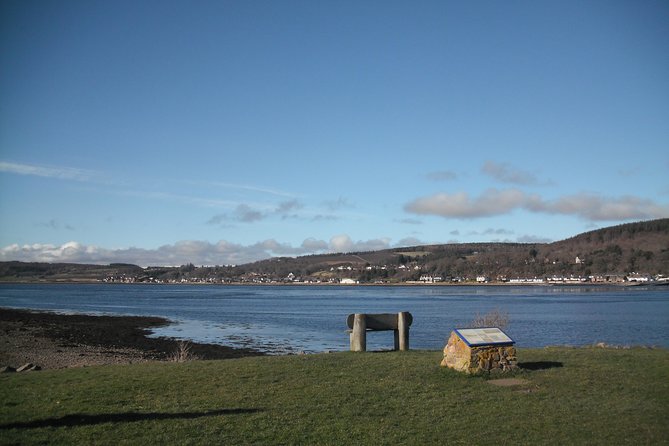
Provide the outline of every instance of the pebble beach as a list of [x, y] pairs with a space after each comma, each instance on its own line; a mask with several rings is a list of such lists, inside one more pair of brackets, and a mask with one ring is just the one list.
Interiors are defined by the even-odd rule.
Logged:
[[[127, 364], [151, 361], [172, 361], [179, 349], [179, 343], [176, 339], [147, 337], [153, 328], [168, 324], [169, 320], [157, 317], [107, 316], [69, 314], [0, 308], [0, 366], [15, 369], [29, 363], [41, 369], [56, 369], [114, 364]], [[261, 355], [264, 353], [251, 349], [242, 349], [212, 344], [190, 343], [190, 356], [194, 359], [225, 359]]]

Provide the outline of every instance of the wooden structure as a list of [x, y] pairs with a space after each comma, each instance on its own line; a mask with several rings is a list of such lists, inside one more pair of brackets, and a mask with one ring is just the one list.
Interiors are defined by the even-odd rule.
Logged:
[[413, 319], [412, 315], [408, 312], [400, 312], [395, 314], [350, 314], [347, 319], [347, 324], [349, 328], [350, 338], [350, 351], [366, 351], [366, 333], [369, 331], [388, 331], [392, 330], [394, 333], [394, 350], [409, 350], [409, 329]]

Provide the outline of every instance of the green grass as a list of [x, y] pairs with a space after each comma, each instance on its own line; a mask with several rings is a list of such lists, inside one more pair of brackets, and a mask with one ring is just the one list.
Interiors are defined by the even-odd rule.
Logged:
[[669, 350], [636, 348], [630, 350], [551, 348], [519, 351], [520, 363], [533, 363], [539, 369], [518, 371], [515, 376], [529, 382], [517, 387], [495, 387], [486, 381], [494, 376], [469, 376], [439, 367], [442, 353], [426, 351], [376, 353], [344, 353], [176, 363], [157, 363], [45, 371], [0, 376], [0, 443], [5, 444], [333, 444], [588, 444], [667, 444], [669, 437]]

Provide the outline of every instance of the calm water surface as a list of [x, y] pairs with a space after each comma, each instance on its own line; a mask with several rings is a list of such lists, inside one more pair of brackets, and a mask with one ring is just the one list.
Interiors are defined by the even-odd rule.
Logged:
[[[410, 311], [414, 318], [410, 336], [411, 349], [441, 349], [452, 328], [467, 326], [475, 316], [496, 309], [508, 313], [510, 323], [505, 331], [522, 347], [539, 347], [549, 345], [589, 345], [599, 342], [620, 345], [655, 345], [669, 347], [669, 287], [626, 287], [456, 286], [371, 287], [339, 286], [252, 286], [106, 285], [2, 284], [0, 288], [0, 306], [93, 314], [148, 315], [169, 318], [174, 324], [154, 331], [156, 336], [166, 336], [234, 346], [250, 346], [277, 353], [302, 351], [309, 352], [347, 350], [346, 316], [350, 313], [377, 313]], [[392, 331], [368, 334], [368, 349], [391, 348], [393, 343]]]

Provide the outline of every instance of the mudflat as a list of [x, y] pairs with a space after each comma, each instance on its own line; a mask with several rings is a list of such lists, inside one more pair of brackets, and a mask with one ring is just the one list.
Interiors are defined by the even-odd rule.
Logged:
[[[109, 364], [122, 364], [153, 361], [171, 361], [179, 348], [178, 340], [167, 338], [147, 338], [152, 328], [167, 325], [171, 321], [157, 317], [115, 316], [101, 316], [58, 313], [0, 308], [0, 366], [10, 366], [15, 368], [27, 363], [33, 363], [44, 369], [76, 367]], [[199, 359], [223, 359], [262, 355], [260, 351], [244, 348], [234, 348], [222, 345], [191, 343], [190, 352]]]

